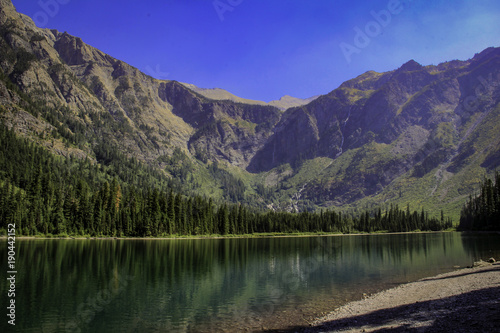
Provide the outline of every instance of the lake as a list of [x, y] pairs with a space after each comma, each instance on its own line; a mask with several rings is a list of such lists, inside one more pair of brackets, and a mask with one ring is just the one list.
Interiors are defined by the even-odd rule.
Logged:
[[[454, 232], [410, 234], [228, 239], [131, 240], [35, 240], [17, 240], [16, 321], [16, 332], [223, 332], [285, 328], [289, 325], [305, 325], [315, 317], [351, 300], [361, 299], [364, 293], [369, 294], [403, 283], [470, 265], [477, 259], [500, 258], [500, 234], [466, 234]], [[3, 312], [7, 303], [8, 280], [1, 279]], [[1, 262], [6, 262], [8, 248], [2, 245], [0, 252]], [[4, 316], [0, 328], [3, 333], [11, 329]], [[2, 267], [6, 273], [6, 263]]]

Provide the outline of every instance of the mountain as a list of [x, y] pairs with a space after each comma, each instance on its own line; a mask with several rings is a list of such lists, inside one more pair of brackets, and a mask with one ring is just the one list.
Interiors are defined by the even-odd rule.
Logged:
[[229, 100], [234, 102], [247, 104], [258, 105], [269, 105], [274, 106], [283, 111], [289, 108], [294, 107], [305, 105], [319, 97], [320, 96], [314, 96], [306, 99], [302, 99], [286, 95], [282, 97], [278, 100], [274, 100], [268, 103], [261, 101], [245, 99], [237, 96], [225, 90], [218, 88], [200, 88], [192, 84], [184, 83], [180, 83], [191, 90], [204, 96], [210, 99], [219, 100]]
[[[303, 174], [301, 179], [289, 181], [294, 191], [300, 188], [300, 197], [320, 205], [371, 204], [390, 201], [395, 203], [447, 207], [456, 210], [485, 174], [490, 174], [500, 163], [500, 105], [500, 48], [489, 48], [467, 61], [453, 61], [435, 66], [423, 66], [414, 61], [409, 61], [398, 69], [387, 73], [368, 72], [343, 84], [337, 89], [305, 106], [287, 110], [268, 141], [252, 160], [248, 169], [253, 172], [268, 172], [286, 162], [298, 169], [311, 168], [311, 161], [316, 161], [314, 177]], [[324, 166], [318, 170], [317, 165], [321, 159]]]
[[318, 98], [320, 96], [314, 96], [306, 99], [302, 99], [294, 97], [287, 95], [286, 95], [277, 100], [275, 100], [268, 103], [270, 105], [277, 107], [282, 110], [285, 110], [294, 107], [296, 107], [308, 104]]
[[[0, 120], [37, 144], [59, 155], [88, 159], [96, 163], [109, 163], [109, 156], [117, 152], [135, 159], [170, 176], [185, 193], [203, 193], [218, 199], [245, 200], [243, 193], [249, 184], [243, 184], [240, 168], [245, 169], [250, 160], [266, 141], [283, 112], [275, 107], [266, 105], [260, 106], [206, 98], [175, 81], [154, 79], [135, 68], [96, 49], [76, 37], [53, 30], [37, 28], [30, 18], [17, 12], [9, 0], [0, 0], [0, 113]], [[226, 163], [217, 163], [214, 168], [211, 162], [219, 160]]]
[[[274, 124], [279, 119], [281, 112], [276, 108], [268, 106], [257, 107], [252, 105], [208, 99], [188, 89], [174, 81], [161, 81], [144, 74], [137, 69], [109, 56], [86, 44], [79, 38], [53, 30], [38, 29], [28, 17], [16, 13], [10, 1], [3, 1], [1, 17], [2, 29], [2, 70], [5, 84], [13, 84], [35, 103], [53, 108], [67, 108], [65, 115], [76, 122], [94, 129], [99, 126], [94, 119], [102, 114], [109, 118], [117, 129], [113, 131], [105, 126], [101, 128], [111, 140], [127, 153], [138, 157], [144, 161], [151, 161], [178, 148], [195, 155], [197, 149], [205, 149], [214, 157], [225, 158], [236, 165], [245, 164], [247, 153], [258, 149]], [[202, 143], [199, 137], [209, 128], [217, 128], [217, 132], [210, 133], [211, 140]], [[19, 115], [9, 114], [10, 121], [18, 122]], [[4, 105], [15, 104], [13, 100], [7, 97]]]
[[30, 18], [17, 12], [9, 0], [0, 1], [0, 121], [37, 145], [57, 155], [87, 160], [97, 164], [109, 165], [116, 154], [121, 154], [171, 178], [174, 185], [181, 191], [278, 210], [312, 210], [329, 207], [355, 210], [393, 203], [417, 209], [424, 206], [434, 213], [443, 208], [448, 215], [457, 216], [461, 206], [485, 176], [500, 166], [500, 48], [489, 48], [464, 61], [455, 60], [437, 65], [423, 66], [412, 60], [395, 70], [383, 73], [368, 72], [346, 82], [328, 94], [305, 101], [287, 96], [269, 103], [244, 100], [221, 89], [205, 89], [171, 80], [157, 80], [83, 42], [80, 38], [53, 30], [37, 28]]

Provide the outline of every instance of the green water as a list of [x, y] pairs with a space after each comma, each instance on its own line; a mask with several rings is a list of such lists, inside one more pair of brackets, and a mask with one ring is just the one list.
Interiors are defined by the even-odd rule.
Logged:
[[[457, 266], [466, 267], [479, 258], [500, 257], [500, 235], [447, 233], [421, 234], [233, 239], [135, 240], [17, 240], [16, 313], [15, 331], [7, 322], [7, 279], [1, 279], [3, 318], [0, 331], [33, 332], [206, 332], [250, 330], [282, 326], [286, 323], [301, 325], [315, 316], [349, 300], [360, 299], [364, 293], [370, 293], [402, 283], [452, 270]], [[7, 245], [0, 248], [3, 276], [6, 276]]]

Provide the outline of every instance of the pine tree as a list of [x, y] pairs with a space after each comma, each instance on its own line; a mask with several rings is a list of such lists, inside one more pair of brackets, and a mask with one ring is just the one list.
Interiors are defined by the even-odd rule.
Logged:
[[55, 228], [55, 233], [58, 234], [66, 234], [67, 232], [66, 225], [66, 221], [64, 215], [63, 210], [61, 206], [59, 206], [55, 212], [53, 216], [53, 218], [52, 223]]
[[500, 215], [499, 188], [500, 179], [498, 173], [495, 173], [495, 184], [489, 179], [484, 180], [481, 186], [480, 194], [475, 197], [470, 196], [468, 201], [462, 208], [459, 227], [460, 230], [500, 230]]
[[175, 206], [175, 196], [171, 190], [168, 196], [168, 214], [167, 212], [169, 227], [170, 232], [168, 233], [173, 234], [177, 233], [176, 223]]
[[226, 204], [224, 204], [219, 210], [218, 214], [219, 222], [219, 229], [223, 235], [228, 235], [230, 232], [230, 225], [228, 208]]

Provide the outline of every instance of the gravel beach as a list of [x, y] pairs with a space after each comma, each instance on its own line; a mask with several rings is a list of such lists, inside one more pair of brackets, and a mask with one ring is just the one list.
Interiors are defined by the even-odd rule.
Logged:
[[310, 328], [299, 329], [296, 331], [315, 332], [500, 332], [500, 263], [479, 262], [472, 268], [467, 268], [406, 284], [369, 296], [362, 300], [349, 303], [339, 308], [314, 322]]

